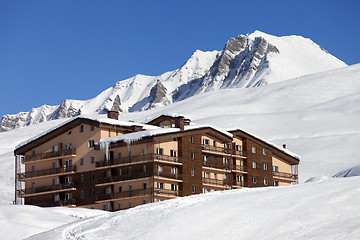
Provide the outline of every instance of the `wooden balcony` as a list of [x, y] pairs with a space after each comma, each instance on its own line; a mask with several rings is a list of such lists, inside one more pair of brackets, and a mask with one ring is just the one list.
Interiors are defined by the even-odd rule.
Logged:
[[234, 171], [246, 172], [247, 171], [246, 166], [234, 165], [232, 167], [233, 172]]
[[245, 181], [233, 181], [232, 187], [245, 187], [246, 183]]
[[24, 180], [33, 178], [50, 176], [57, 175], [67, 174], [76, 172], [76, 166], [68, 166], [70, 167], [57, 168], [47, 169], [29, 172], [28, 172], [17, 174], [18, 179], [20, 180]]
[[218, 179], [207, 178], [203, 178], [203, 184], [211, 185], [215, 185], [224, 187], [228, 187], [232, 186], [232, 182], [230, 180]]
[[203, 161], [203, 166], [205, 167], [221, 169], [227, 170], [231, 170], [232, 168], [230, 163], [217, 162], [215, 163], [216, 162], [207, 161]]
[[146, 188], [148, 189], [140, 189], [115, 193], [105, 194], [99, 195], [95, 198], [97, 202], [104, 201], [113, 200], [127, 198], [132, 198], [150, 195], [156, 194], [154, 195], [163, 195], [175, 197], [179, 196], [179, 193], [180, 192], [168, 189]]
[[283, 172], [273, 172], [273, 177], [276, 178], [285, 179], [295, 181], [299, 180], [298, 179], [298, 175], [296, 174], [287, 173]]
[[46, 207], [63, 206], [76, 206], [77, 200], [73, 198], [74, 199], [67, 199], [56, 201], [39, 202], [35, 202], [35, 204], [34, 205], [42, 207]]
[[71, 150], [66, 150], [54, 152], [49, 152], [32, 155], [26, 155], [23, 159], [22, 163], [26, 163], [36, 161], [52, 159], [62, 157], [72, 156], [76, 156], [76, 149], [69, 149]]
[[154, 176], [156, 177], [160, 177], [173, 179], [178, 180], [182, 180], [182, 175], [177, 173], [171, 173], [158, 171], [154, 171]]
[[72, 190], [76, 190], [76, 188], [75, 183], [66, 183], [62, 184], [52, 185], [38, 187], [32, 188], [27, 188], [19, 190], [18, 191], [17, 193], [19, 197], [25, 197], [35, 195], [39, 195], [57, 192], [64, 191]]
[[139, 163], [153, 161], [162, 161], [172, 163], [181, 163], [182, 159], [178, 157], [172, 157], [167, 155], [147, 154], [145, 155], [141, 155], [129, 157], [125, 157], [118, 159], [114, 159], [96, 162], [96, 167], [103, 167], [108, 166], [121, 165], [135, 163]]
[[216, 153], [222, 155], [231, 155], [237, 157], [235, 156], [246, 157], [246, 152], [244, 151], [239, 151], [229, 148], [217, 147], [209, 145], [201, 145], [202, 150], [204, 151]]

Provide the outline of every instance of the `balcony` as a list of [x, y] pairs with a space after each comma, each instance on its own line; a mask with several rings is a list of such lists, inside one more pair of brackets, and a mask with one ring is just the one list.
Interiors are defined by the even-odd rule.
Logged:
[[234, 187], [245, 187], [245, 182], [243, 181], [234, 181], [232, 185]]
[[299, 180], [298, 179], [298, 175], [296, 174], [287, 173], [283, 172], [273, 172], [273, 177], [275, 178], [279, 178], [295, 181]]
[[120, 199], [125, 198], [129, 198], [138, 197], [155, 194], [158, 195], [163, 195], [172, 196], [174, 197], [179, 196], [179, 192], [174, 190], [166, 189], [149, 188], [147, 189], [141, 189], [128, 191], [118, 192], [119, 193], [105, 194], [99, 195], [96, 197], [96, 201], [103, 201]]
[[156, 178], [156, 176], [158, 177], [169, 178], [178, 180], [182, 180], [182, 175], [177, 173], [171, 173], [159, 171], [154, 171], [154, 175]]
[[215, 153], [229, 155], [237, 156], [246, 157], [246, 152], [242, 151], [238, 151], [230, 148], [217, 147], [208, 145], [201, 145], [203, 151], [213, 152]]
[[65, 200], [55, 201], [39, 202], [35, 202], [35, 204], [34, 205], [42, 207], [46, 207], [61, 206], [76, 206], [76, 199], [63, 199]]
[[237, 171], [246, 172], [247, 170], [246, 171], [246, 166], [234, 165], [233, 164], [232, 169], [233, 171]]
[[138, 163], [152, 161], [163, 161], [177, 163], [182, 163], [181, 158], [177, 157], [172, 157], [167, 155], [147, 154], [145, 155], [141, 155], [130, 157], [125, 157], [118, 159], [114, 159], [97, 162], [96, 163], [96, 167], [103, 167], [107, 166], [118, 165], [134, 163]]
[[71, 166], [67, 167], [61, 168], [56, 168], [40, 170], [36, 171], [28, 172], [17, 174], [18, 179], [20, 180], [24, 180], [26, 179], [40, 177], [45, 176], [58, 175], [56, 174], [72, 173], [76, 172], [76, 166]]
[[76, 190], [76, 187], [74, 183], [64, 183], [66, 184], [61, 184], [45, 186], [38, 187], [32, 188], [28, 188], [22, 189], [17, 191], [18, 196], [23, 197], [27, 195], [46, 194], [52, 192], [70, 190]]
[[203, 161], [203, 166], [206, 167], [221, 169], [230, 170], [232, 169], [230, 163], [217, 162]]
[[26, 155], [22, 163], [32, 162], [35, 161], [51, 159], [56, 158], [70, 156], [75, 156], [76, 154], [76, 149], [69, 149], [71, 150], [66, 150], [54, 152], [49, 152], [32, 155]]
[[227, 186], [225, 187], [230, 187], [232, 184], [233, 183], [229, 180], [216, 179], [208, 178], [203, 178], [203, 184], [214, 185], [216, 185], [224, 187]]

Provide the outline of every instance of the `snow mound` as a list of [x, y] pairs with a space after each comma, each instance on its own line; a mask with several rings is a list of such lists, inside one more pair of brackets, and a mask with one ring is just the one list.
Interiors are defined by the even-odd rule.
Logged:
[[358, 166], [355, 166], [351, 168], [340, 172], [334, 175], [333, 178], [340, 178], [347, 177], [360, 176], [360, 165], [356, 165]]

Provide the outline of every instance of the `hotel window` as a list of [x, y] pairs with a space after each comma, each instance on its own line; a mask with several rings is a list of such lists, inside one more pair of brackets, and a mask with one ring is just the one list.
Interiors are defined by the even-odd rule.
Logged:
[[214, 179], [217, 179], [217, 173], [212, 174], [214, 175]]
[[95, 180], [95, 173], [91, 173], [90, 178], [91, 180]]
[[204, 162], [209, 162], [210, 161], [210, 157], [206, 155], [204, 155]]
[[82, 157], [80, 160], [80, 165], [84, 165], [84, 159]]
[[59, 147], [60, 146], [56, 145], [52, 147], [53, 151], [54, 152], [58, 152], [59, 151]]
[[144, 204], [148, 203], [147, 202], [144, 198], [143, 203]]
[[80, 191], [80, 199], [83, 199], [84, 197], [84, 191]]
[[65, 162], [65, 166], [68, 167], [72, 166], [72, 159], [67, 160]]
[[267, 149], [265, 148], [263, 148], [263, 155], [267, 155]]
[[95, 191], [93, 190], [91, 190], [90, 195], [91, 198], [94, 198], [95, 196]]
[[35, 155], [36, 153], [36, 151], [34, 150], [32, 150], [32, 155]]
[[252, 164], [252, 168], [256, 169], [255, 168], [257, 167], [256, 164], [257, 166], [256, 162], [253, 161]]
[[229, 144], [228, 143], [224, 143], [224, 148], [229, 148]]
[[257, 182], [257, 178], [253, 176], [252, 179], [252, 181], [255, 185]]
[[121, 208], [121, 203], [118, 204], [118, 209], [121, 210], [122, 206]]
[[110, 170], [106, 170], [104, 173], [104, 177], [106, 178], [110, 177]]
[[142, 155], [145, 155], [146, 153], [146, 148], [143, 148], [142, 151]]
[[171, 170], [172, 175], [173, 174], [177, 174], [178, 172], [178, 171], [177, 167], [172, 167]]
[[122, 186], [118, 186], [120, 187], [118, 189], [120, 194], [122, 191]]
[[191, 136], [191, 143], [194, 143], [195, 141], [194, 136]]
[[92, 147], [94, 147], [95, 143], [94, 145], [94, 140], [89, 140], [89, 145], [90, 149]]
[[57, 162], [53, 162], [53, 168], [55, 168], [55, 169], [59, 167], [59, 163]]
[[80, 125], [80, 132], [83, 132], [84, 130], [84, 126], [82, 125]]
[[263, 163], [263, 169], [266, 170], [268, 169], [268, 164], [267, 163]]
[[146, 173], [147, 169], [146, 165], [143, 165], [143, 172]]
[[218, 157], [214, 156], [214, 163], [217, 163], [217, 158]]
[[83, 183], [84, 181], [84, 175], [82, 173], [80, 176], [80, 182]]
[[209, 178], [210, 177], [210, 173], [208, 172], [204, 172], [204, 178]]
[[195, 169], [193, 167], [191, 170], [191, 176], [195, 176]]
[[68, 135], [72, 135], [70, 134], [72, 133], [70, 129], [67, 133]]
[[118, 175], [121, 176], [122, 174], [122, 169], [118, 169]]
[[157, 188], [159, 189], [163, 189], [164, 188], [164, 184], [160, 182], [157, 183]]
[[71, 200], [72, 198], [72, 193], [65, 193], [65, 199], [67, 200]]
[[147, 189], [147, 183], [143, 183], [143, 188], [144, 190]]
[[35, 198], [32, 198], [31, 200], [32, 204], [35, 204]]
[[203, 193], [207, 193], [210, 192], [210, 189], [204, 188], [203, 191]]
[[251, 149], [252, 153], [256, 153], [256, 147], [254, 145]]
[[93, 155], [91, 158], [91, 164], [94, 164], [95, 162], [95, 157]]
[[121, 159], [122, 155], [122, 153], [120, 151], [118, 154], [118, 159]]
[[157, 148], [156, 152], [158, 156], [159, 155], [163, 155], [163, 148]]
[[173, 191], [177, 191], [177, 185], [175, 184], [171, 184], [171, 190]]
[[203, 145], [209, 145], [209, 139], [203, 139]]
[[32, 167], [32, 172], [36, 172], [35, 171], [36, 168], [34, 164]]
[[91, 129], [89, 130], [94, 131], [95, 127], [94, 125], [91, 125]]
[[274, 181], [273, 184], [273, 186], [279, 186], [278, 181]]
[[170, 150], [170, 156], [172, 157], [176, 157], [177, 155], [177, 151], [175, 150]]
[[65, 145], [65, 150], [71, 150], [72, 148], [72, 144], [70, 143]]
[[53, 197], [53, 201], [56, 202], [60, 201], [59, 200], [59, 195], [54, 195]]
[[129, 191], [132, 191], [132, 184], [129, 184]]
[[129, 150], [128, 153], [128, 157], [131, 158], [131, 150]]
[[54, 178], [53, 181], [53, 185], [58, 185], [59, 183], [59, 179], [58, 178]]
[[228, 175], [229, 174], [225, 173], [223, 175], [223, 180], [227, 180], [228, 179]]
[[237, 181], [239, 182], [243, 182], [243, 176], [241, 175], [237, 175], [236, 178]]
[[132, 206], [132, 202], [130, 200], [129, 202], [129, 208], [133, 207]]
[[213, 146], [216, 147], [216, 141], [214, 139], [213, 144]]
[[109, 128], [108, 132], [108, 136], [111, 137], [111, 130]]
[[273, 172], [278, 172], [278, 166], [273, 166]]
[[66, 178], [65, 176], [65, 183], [67, 184], [71, 184], [72, 182], [72, 177], [71, 176], [67, 176]]
[[230, 164], [230, 160], [227, 158], [225, 158], [224, 161], [225, 164], [228, 165]]
[[196, 189], [195, 185], [192, 185], [192, 193], [195, 193], [196, 191]]
[[236, 145], [236, 149], [237, 151], [241, 151], [241, 145]]
[[158, 165], [158, 172], [163, 172], [164, 170], [164, 166], [162, 165]]
[[268, 185], [268, 178], [264, 178], [264, 185]]
[[191, 152], [191, 159], [195, 159], [195, 153], [193, 152]]
[[112, 192], [111, 191], [110, 187], [106, 187], [105, 190], [105, 194], [108, 195]]
[[104, 204], [104, 210], [106, 211], [110, 211], [110, 204]]

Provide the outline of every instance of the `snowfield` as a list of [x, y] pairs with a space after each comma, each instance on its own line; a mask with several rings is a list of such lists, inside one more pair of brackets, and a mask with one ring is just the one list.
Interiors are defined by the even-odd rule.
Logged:
[[[145, 122], [162, 114], [183, 115], [191, 119], [194, 127], [208, 124], [221, 129], [233, 129], [240, 128], [278, 145], [287, 144], [287, 149], [301, 156], [299, 171], [300, 185], [288, 187], [253, 189], [244, 189], [206, 194], [141, 206], [116, 213], [103, 213], [95, 217], [92, 210], [76, 213], [77, 209], [51, 208], [46, 209], [30, 206], [16, 206], [10, 205], [14, 198], [14, 161], [13, 150], [20, 142], [24, 141], [52, 128], [69, 119], [63, 119], [41, 123], [0, 133], [0, 218], [2, 239], [20, 239], [49, 230], [30, 239], [176, 239], [207, 239], [212, 238], [231, 239], [360, 239], [360, 158], [358, 153], [360, 140], [360, 64], [305, 76], [257, 88], [245, 89], [226, 89], [200, 94], [173, 104], [148, 111], [132, 113], [120, 113], [120, 120], [125, 121]], [[90, 216], [82, 219], [73, 216]]]

